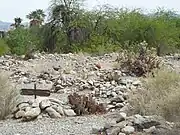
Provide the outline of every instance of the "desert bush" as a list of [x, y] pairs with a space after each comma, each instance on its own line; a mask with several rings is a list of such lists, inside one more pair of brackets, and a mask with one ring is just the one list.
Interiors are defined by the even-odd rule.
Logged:
[[[19, 55], [22, 55], [26, 53], [29, 49], [36, 48], [38, 46], [40, 38], [37, 38], [37, 35], [35, 35], [35, 32], [30, 29], [18, 28], [12, 31], [9, 31], [8, 35], [6, 39], [6, 41], [10, 49], [11, 53]], [[39, 49], [38, 47], [37, 49]]]
[[68, 97], [69, 102], [72, 106], [72, 108], [75, 112], [77, 115], [92, 114], [102, 114], [106, 112], [106, 110], [103, 105], [103, 104], [96, 103], [94, 99], [93, 99], [91, 95], [87, 96], [83, 95], [80, 95], [76, 93], [72, 93], [74, 94], [70, 94]]
[[9, 52], [9, 48], [5, 41], [2, 39], [0, 39], [0, 56], [5, 54]]
[[141, 47], [139, 53], [128, 52], [128, 51], [123, 53], [117, 60], [120, 66], [121, 70], [124, 70], [124, 72], [129, 73], [127, 74], [134, 75], [139, 77], [141, 76], [145, 76], [149, 73], [150, 73], [155, 69], [160, 67], [160, 61], [156, 56], [151, 54], [146, 51], [146, 47], [142, 45], [145, 45], [141, 43]]
[[164, 68], [160, 70], [157, 70], [155, 75], [154, 77], [150, 76], [144, 80], [144, 88], [140, 90], [137, 90], [134, 94], [129, 97], [131, 97], [130, 102], [134, 109], [133, 108], [133, 113], [139, 113], [143, 115], [150, 115], [155, 114], [163, 116], [165, 118], [170, 121], [174, 121], [179, 120], [180, 116], [180, 106], [179, 108], [180, 100], [180, 75], [173, 71], [168, 71], [168, 69]]
[[11, 86], [9, 80], [8, 82], [8, 78], [7, 74], [6, 74], [2, 72], [0, 72], [1, 76], [0, 77], [0, 102], [1, 100], [0, 105], [0, 119], [4, 119], [13, 112], [13, 110], [16, 106], [19, 100], [19, 94], [17, 90], [16, 90]]

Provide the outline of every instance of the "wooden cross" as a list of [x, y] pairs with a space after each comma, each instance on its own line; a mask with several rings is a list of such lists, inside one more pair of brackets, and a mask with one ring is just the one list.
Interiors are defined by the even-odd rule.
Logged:
[[37, 96], [43, 96], [47, 97], [50, 96], [50, 90], [45, 89], [47, 90], [43, 89], [37, 89], [36, 86], [36, 82], [34, 85], [34, 89], [24, 89], [26, 88], [22, 89], [21, 88], [21, 93], [19, 94], [24, 95], [30, 95], [28, 96], [33, 95], [34, 95], [34, 97], [36, 100]]

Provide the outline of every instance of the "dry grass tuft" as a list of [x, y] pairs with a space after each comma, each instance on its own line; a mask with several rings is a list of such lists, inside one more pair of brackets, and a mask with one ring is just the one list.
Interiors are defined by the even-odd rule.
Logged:
[[175, 72], [169, 71], [166, 69], [162, 69], [157, 71], [155, 77], [151, 77], [147, 78], [146, 79], [144, 83], [144, 89], [140, 90], [139, 90], [132, 95], [129, 97], [131, 97], [130, 102], [134, 109], [133, 108], [133, 113], [139, 113], [143, 115], [150, 115], [154, 114], [163, 116], [166, 120], [173, 121], [179, 120], [177, 119], [180, 118], [180, 75]]
[[13, 88], [10, 84], [8, 80], [8, 76], [5, 73], [1, 72], [0, 73], [1, 77], [0, 75], [0, 118], [1, 120], [6, 118], [6, 116], [10, 115], [17, 104], [18, 103], [19, 95], [18, 91]]

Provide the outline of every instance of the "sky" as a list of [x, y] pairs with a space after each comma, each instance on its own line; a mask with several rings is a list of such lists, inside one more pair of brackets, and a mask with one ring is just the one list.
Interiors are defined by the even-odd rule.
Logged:
[[[27, 22], [26, 15], [32, 11], [36, 10], [37, 9], [42, 9], [46, 11], [47, 11], [48, 7], [50, 4], [50, 0], [0, 0], [1, 1], [0, 8], [0, 19], [1, 21], [12, 22], [15, 17], [21, 17], [23, 20], [23, 22]], [[88, 0], [85, 2], [85, 6], [89, 9], [90, 9], [94, 8], [96, 5], [109, 4], [118, 7], [119, 7], [140, 8], [150, 10], [156, 9], [158, 7], [163, 7], [167, 9], [172, 9], [176, 11], [180, 12], [180, 0], [178, 3], [178, 0], [151, 0], [147, 1], [143, 0]]]

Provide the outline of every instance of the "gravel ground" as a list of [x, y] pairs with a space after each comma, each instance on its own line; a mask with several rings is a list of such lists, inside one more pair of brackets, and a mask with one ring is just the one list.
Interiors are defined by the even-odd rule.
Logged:
[[92, 128], [101, 128], [106, 123], [113, 122], [113, 121], [110, 117], [109, 119], [104, 116], [99, 116], [91, 115], [91, 116], [71, 117], [64, 117], [60, 119], [53, 119], [45, 118], [37, 120], [30, 122], [20, 122], [16, 120], [11, 120], [1, 121], [0, 124], [0, 135], [91, 135]]
[[[63, 117], [59, 119], [54, 119], [46, 118], [38, 119], [34, 121], [28, 122], [21, 122], [17, 120], [13, 120], [11, 119], [3, 121], [0, 121], [0, 135], [91, 135], [92, 128], [99, 128], [103, 127], [106, 123], [114, 123], [115, 119], [106, 114], [106, 115], [97, 116], [93, 115], [76, 117]], [[19, 67], [18, 68], [25, 71], [29, 71], [33, 74], [36, 73], [36, 74], [45, 69], [52, 68], [52, 66], [56, 64], [56, 65], [61, 64], [63, 68], [68, 67], [70, 66], [68, 65], [67, 67], [66, 63], [67, 59], [58, 62], [60, 63], [57, 63], [57, 61], [49, 60], [34, 61], [30, 63], [29, 62], [25, 62], [21, 65], [24, 65]], [[102, 68], [107, 69], [111, 69], [114, 63], [110, 63], [116, 58], [110, 58], [109, 60], [105, 59], [107, 60], [102, 59], [100, 60], [96, 59], [91, 63], [96, 63], [100, 62], [102, 66]], [[51, 98], [56, 98], [62, 101], [66, 101], [67, 99], [67, 93], [62, 93], [64, 94], [51, 94]], [[179, 64], [180, 66], [179, 61], [173, 61], [171, 60], [170, 64], [174, 65], [178, 65], [174, 67], [179, 70]], [[84, 65], [84, 67], [88, 67], [87, 62], [85, 65], [83, 62], [85, 61], [84, 56], [83, 58], [77, 58], [81, 60]], [[34, 98], [27, 96], [22, 97], [27, 100]], [[44, 87], [38, 85], [37, 87], [44, 88], [49, 88], [48, 86], [44, 86]], [[74, 63], [73, 59], [72, 61], [68, 61], [68, 63]], [[33, 84], [27, 87], [33, 88]], [[21, 85], [20, 85], [19, 87], [25, 87]], [[74, 64], [72, 67], [75, 68]], [[32, 66], [35, 65], [37, 66]], [[85, 92], [84, 90], [83, 93]]]

